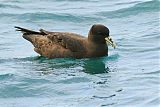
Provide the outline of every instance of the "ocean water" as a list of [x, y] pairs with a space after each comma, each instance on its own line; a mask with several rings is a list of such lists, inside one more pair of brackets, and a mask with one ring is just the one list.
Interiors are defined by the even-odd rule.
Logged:
[[[0, 0], [0, 107], [159, 107], [160, 105], [160, 0]], [[64, 31], [73, 32], [87, 36], [89, 30], [92, 25], [99, 23], [106, 25], [110, 30], [112, 36], [117, 45], [115, 50], [109, 47], [109, 56], [99, 58], [83, 59], [62, 58], [60, 59], [48, 59], [43, 57], [39, 57], [39, 55], [33, 51], [33, 46], [27, 41], [22, 38], [21, 33], [15, 31], [14, 26], [20, 26], [35, 30], [42, 28], [51, 31]]]

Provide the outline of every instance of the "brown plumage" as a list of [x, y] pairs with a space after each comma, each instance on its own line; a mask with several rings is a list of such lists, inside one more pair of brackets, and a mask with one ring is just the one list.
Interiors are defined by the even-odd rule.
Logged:
[[24, 38], [32, 43], [36, 52], [45, 57], [52, 58], [64, 58], [69, 57], [80, 58], [99, 57], [103, 56], [108, 55], [108, 47], [106, 43], [106, 41], [110, 44], [115, 48], [115, 45], [112, 40], [109, 36], [109, 29], [103, 25], [99, 24], [92, 26], [88, 34], [88, 38], [82, 36], [78, 34], [66, 32], [51, 32], [40, 29], [39, 32], [34, 31], [26, 29], [19, 27], [15, 27], [17, 31], [21, 31], [23, 34], [23, 38]]

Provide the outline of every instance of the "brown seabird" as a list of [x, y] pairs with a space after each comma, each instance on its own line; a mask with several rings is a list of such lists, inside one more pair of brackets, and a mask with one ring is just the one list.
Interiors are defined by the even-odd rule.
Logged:
[[41, 29], [40, 28], [39, 32], [30, 30], [23, 28], [19, 27], [15, 27], [17, 31], [21, 31], [23, 34], [23, 38], [24, 38], [32, 43], [36, 52], [42, 56], [49, 58], [85, 58], [100, 57], [108, 55], [108, 45], [106, 44], [110, 44], [114, 49], [116, 47], [115, 43], [114, 43], [109, 35], [109, 29], [105, 26], [100, 24], [96, 24], [92, 26], [88, 34], [88, 38], [85, 37], [78, 34], [66, 32], [51, 32]]

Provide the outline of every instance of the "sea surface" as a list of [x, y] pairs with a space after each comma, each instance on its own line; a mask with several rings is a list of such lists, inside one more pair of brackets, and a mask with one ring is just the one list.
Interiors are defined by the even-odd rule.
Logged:
[[[160, 107], [160, 0], [0, 0], [0, 107]], [[84, 35], [86, 37], [91, 26], [98, 23], [103, 24], [110, 28], [110, 33], [117, 45], [116, 50], [109, 46], [109, 56], [97, 58], [75, 59], [71, 58], [49, 59], [41, 57], [33, 51], [33, 46], [27, 41], [22, 38], [21, 33], [15, 31], [14, 26], [20, 26], [34, 30], [38, 30], [41, 28], [51, 31], [55, 31], [72, 32]]]

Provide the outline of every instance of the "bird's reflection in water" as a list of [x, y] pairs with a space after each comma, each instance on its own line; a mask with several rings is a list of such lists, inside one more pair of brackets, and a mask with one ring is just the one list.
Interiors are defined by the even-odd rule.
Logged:
[[[28, 64], [28, 68], [33, 70], [35, 71], [39, 71], [45, 74], [56, 72], [56, 71], [61, 72], [61, 69], [63, 73], [64, 71], [64, 70], [68, 72], [68, 69], [69, 71], [74, 69], [73, 73], [74, 71], [75, 73], [79, 71], [80, 71], [90, 74], [95, 74], [108, 73], [110, 70], [108, 66], [106, 65], [105, 64], [106, 61], [105, 58], [93, 58], [81, 59], [65, 58], [50, 59], [42, 57], [34, 57], [30, 58], [24, 59], [30, 62], [32, 62], [32, 64]], [[81, 70], [79, 69], [76, 70], [77, 66], [78, 68], [82, 68]], [[26, 66], [27, 66], [26, 62], [25, 65]]]
[[96, 59], [89, 59], [84, 61], [84, 65], [83, 66], [84, 70], [82, 70], [86, 73], [91, 74], [95, 74], [108, 73], [109, 72], [109, 68], [105, 66], [105, 62], [104, 64], [103, 59], [99, 58], [94, 58]]

